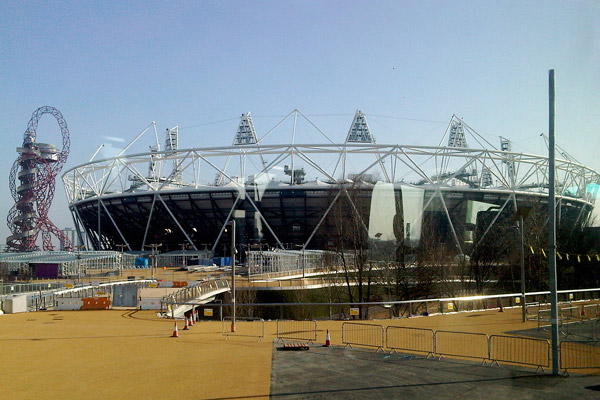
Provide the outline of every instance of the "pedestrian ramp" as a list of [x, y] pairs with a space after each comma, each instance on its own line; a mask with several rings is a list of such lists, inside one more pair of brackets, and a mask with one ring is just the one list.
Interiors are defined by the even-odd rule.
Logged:
[[173, 293], [166, 295], [162, 298], [162, 303], [171, 307], [171, 310], [168, 316], [174, 318], [181, 318], [192, 309], [195, 305], [210, 303], [219, 294], [230, 291], [229, 280], [211, 280], [198, 283], [194, 285], [183, 288]]

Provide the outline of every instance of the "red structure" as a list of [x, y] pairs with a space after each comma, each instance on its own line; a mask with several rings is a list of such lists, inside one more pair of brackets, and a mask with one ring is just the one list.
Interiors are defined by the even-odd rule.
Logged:
[[[42, 233], [43, 250], [55, 250], [51, 239], [52, 235], [58, 238], [63, 248], [68, 251], [72, 250], [72, 244], [63, 232], [52, 223], [48, 217], [48, 212], [55, 193], [55, 178], [62, 168], [69, 154], [70, 140], [67, 124], [59, 110], [47, 105], [36, 110], [32, 115], [25, 132], [22, 147], [16, 148], [19, 155], [11, 169], [9, 179], [9, 187], [15, 203], [8, 213], [7, 222], [12, 235], [8, 237], [6, 242], [10, 251], [24, 252], [38, 250], [36, 243], [39, 234]], [[45, 114], [50, 114], [55, 117], [61, 130], [63, 146], [59, 152], [55, 145], [36, 142], [36, 131], [40, 118]]]

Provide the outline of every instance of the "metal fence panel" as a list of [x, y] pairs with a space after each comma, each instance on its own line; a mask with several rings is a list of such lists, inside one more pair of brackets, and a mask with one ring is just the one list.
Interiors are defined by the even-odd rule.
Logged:
[[488, 336], [485, 334], [477, 333], [446, 331], [437, 331], [435, 334], [435, 354], [442, 356], [456, 356], [461, 357], [482, 359], [484, 361], [489, 358]]
[[317, 322], [313, 320], [277, 320], [277, 338], [280, 340], [284, 339], [295, 340], [301, 340], [311, 342], [315, 342], [317, 339]]
[[522, 337], [498, 335], [492, 335], [490, 338], [490, 359], [497, 364], [499, 361], [536, 366], [539, 368], [550, 367], [550, 344], [548, 340], [527, 338]]
[[600, 341], [560, 341], [560, 368], [566, 371], [569, 369], [596, 368], [600, 368]]
[[582, 318], [587, 319], [596, 319], [600, 317], [600, 304], [585, 304], [581, 306], [581, 312], [580, 314]]
[[428, 356], [433, 354], [435, 350], [435, 339], [434, 341], [435, 334], [433, 330], [429, 329], [389, 326], [386, 329], [386, 348], [393, 350], [403, 350], [420, 352], [424, 352], [428, 354]]
[[222, 321], [222, 335], [226, 337], [226, 341], [231, 336], [256, 337], [260, 342], [265, 334], [265, 326], [264, 319], [259, 318], [241, 317], [236, 317], [236, 332], [230, 332], [232, 317], [225, 317]]
[[384, 340], [384, 331], [383, 327], [379, 325], [359, 323], [345, 322], [342, 325], [342, 342], [347, 346], [357, 345], [371, 347], [376, 347], [377, 351], [382, 350], [383, 352]]

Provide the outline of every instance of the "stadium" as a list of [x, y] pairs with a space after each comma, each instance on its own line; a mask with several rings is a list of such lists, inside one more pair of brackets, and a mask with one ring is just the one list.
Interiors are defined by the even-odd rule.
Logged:
[[[162, 252], [184, 249], [226, 255], [231, 240], [229, 224], [235, 220], [236, 243], [244, 249], [330, 250], [359, 243], [391, 243], [410, 252], [427, 239], [443, 244], [455, 255], [469, 255], [483, 242], [498, 235], [513, 235], [518, 218], [547, 213], [548, 185], [548, 157], [511, 151], [511, 141], [502, 137], [497, 147], [456, 116], [450, 119], [438, 145], [424, 146], [377, 143], [364, 113], [357, 111], [343, 141], [328, 136], [300, 111], [294, 110], [261, 137], [257, 133], [250, 113], [242, 114], [231, 146], [179, 148], [179, 127], [167, 129], [162, 141], [153, 122], [115, 157], [90, 161], [68, 170], [62, 177], [80, 241], [90, 249], [142, 251], [160, 243]], [[563, 159], [556, 160], [556, 191], [559, 233], [594, 222], [600, 175], [562, 152]], [[154, 143], [148, 152], [132, 154], [124, 153], [143, 137], [153, 134]], [[301, 141], [297, 128], [301, 121], [313, 131], [313, 142]], [[280, 134], [284, 126], [291, 126], [285, 134]]]

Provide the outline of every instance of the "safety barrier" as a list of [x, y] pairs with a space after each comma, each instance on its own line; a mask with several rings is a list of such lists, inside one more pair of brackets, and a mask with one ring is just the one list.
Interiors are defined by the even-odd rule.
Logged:
[[57, 298], [56, 304], [54, 310], [104, 310], [109, 309], [111, 302], [108, 297], [100, 297], [80, 298], [66, 297]]
[[235, 325], [236, 327], [236, 332], [231, 332], [231, 327], [232, 317], [224, 317], [222, 321], [222, 335], [226, 337], [226, 341], [231, 336], [256, 337], [260, 342], [265, 335], [265, 326], [264, 319], [247, 317], [237, 317]]
[[493, 364], [499, 364], [499, 361], [519, 364], [535, 366], [539, 369], [550, 366], [550, 343], [546, 340], [511, 336], [497, 335], [492, 335], [489, 339], [489, 358]]
[[379, 325], [348, 322], [344, 322], [342, 325], [342, 343], [346, 345], [346, 347], [352, 347], [352, 345], [356, 345], [370, 347], [376, 347], [377, 351], [382, 350], [383, 352], [384, 340], [384, 331], [383, 327]]
[[583, 320], [584, 319], [596, 319], [600, 318], [600, 304], [590, 304], [586, 305], [582, 305], [580, 314]]
[[435, 334], [435, 353], [441, 357], [448, 356], [455, 356], [460, 357], [482, 359], [483, 365], [489, 357], [489, 348], [488, 343], [489, 339], [487, 335], [482, 333], [457, 332], [451, 331], [437, 331]]
[[581, 315], [580, 314], [581, 308], [576, 306], [570, 306], [568, 307], [563, 307], [559, 308], [559, 316], [568, 321], [573, 320], [580, 320]]
[[560, 368], [568, 374], [568, 369], [600, 368], [600, 341], [560, 341]]
[[539, 310], [541, 310], [543, 306], [540, 302], [531, 302], [525, 304], [526, 315], [526, 319], [529, 320], [535, 320], [537, 319]]
[[83, 306], [82, 304], [81, 310], [105, 310], [109, 308], [111, 303], [109, 298], [105, 297], [100, 297], [96, 298], [82, 298]]
[[435, 351], [435, 334], [433, 330], [428, 329], [405, 327], [388, 326], [385, 331], [386, 343], [386, 347], [392, 351], [402, 350], [427, 353], [428, 357], [433, 355]]
[[282, 339], [308, 341], [309, 343], [317, 341], [317, 322], [313, 320], [277, 320], [277, 337], [280, 342]]

